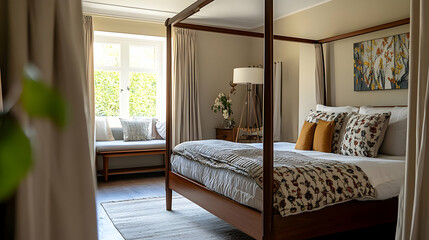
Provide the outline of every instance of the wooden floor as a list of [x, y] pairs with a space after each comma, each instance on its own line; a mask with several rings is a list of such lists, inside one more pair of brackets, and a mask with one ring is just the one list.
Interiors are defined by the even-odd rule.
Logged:
[[[134, 174], [113, 176], [109, 177], [109, 182], [105, 183], [101, 178], [98, 179], [97, 204], [98, 232], [100, 240], [122, 240], [123, 238], [114, 226], [100, 204], [102, 202], [147, 198], [165, 196], [164, 177], [164, 173], [148, 173], [144, 174]], [[374, 228], [360, 230], [319, 238], [316, 240], [348, 239], [346, 240], [357, 239], [376, 239], [385, 240], [394, 239], [394, 235], [395, 225], [387, 225]]]

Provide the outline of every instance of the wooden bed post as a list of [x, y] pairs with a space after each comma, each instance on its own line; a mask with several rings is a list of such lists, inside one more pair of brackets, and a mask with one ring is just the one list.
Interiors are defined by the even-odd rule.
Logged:
[[263, 212], [262, 210], [263, 218], [263, 240], [272, 239], [273, 221], [273, 0], [265, 0], [264, 49], [264, 100], [263, 143]]
[[166, 78], [166, 135], [166, 147], [165, 170], [165, 178], [166, 200], [166, 210], [170, 211], [172, 208], [172, 191], [169, 186], [169, 181], [170, 161], [172, 149], [172, 48], [171, 29], [171, 25], [168, 23], [170, 19], [166, 19], [166, 36], [167, 52], [166, 57], [167, 61]]
[[197, 12], [202, 8], [214, 0], [198, 0], [192, 4], [188, 7], [173, 17], [166, 19], [165, 23], [166, 29], [167, 58], [166, 75], [166, 149], [165, 172], [166, 203], [166, 210], [170, 211], [172, 208], [172, 190], [170, 187], [170, 181], [169, 177], [170, 169], [170, 163], [172, 151], [172, 85], [172, 36], [171, 32], [174, 25], [191, 16]]

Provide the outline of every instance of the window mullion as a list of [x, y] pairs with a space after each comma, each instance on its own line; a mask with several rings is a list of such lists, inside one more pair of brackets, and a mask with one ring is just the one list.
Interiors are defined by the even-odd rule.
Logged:
[[129, 90], [128, 92], [129, 84], [129, 45], [126, 43], [122, 43], [121, 46], [121, 97], [120, 106], [121, 116], [125, 117], [129, 117]]

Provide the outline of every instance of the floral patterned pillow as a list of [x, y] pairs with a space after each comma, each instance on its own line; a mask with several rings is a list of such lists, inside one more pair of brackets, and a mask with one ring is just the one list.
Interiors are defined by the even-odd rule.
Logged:
[[371, 157], [373, 158], [378, 156], [378, 150], [381, 145], [384, 138], [385, 131], [391, 115], [390, 111], [389, 113], [376, 114], [366, 115], [360, 114], [351, 116], [347, 124], [345, 131], [344, 137], [342, 141], [340, 150], [342, 155], [356, 156]]
[[340, 133], [345, 119], [348, 114], [346, 112], [342, 113], [329, 112], [315, 111], [311, 110], [309, 115], [307, 119], [307, 121], [311, 123], [318, 122], [318, 120], [330, 121], [334, 121], [335, 124], [334, 129], [332, 144], [332, 152], [335, 153], [339, 153], [340, 151], [340, 143], [341, 145]]

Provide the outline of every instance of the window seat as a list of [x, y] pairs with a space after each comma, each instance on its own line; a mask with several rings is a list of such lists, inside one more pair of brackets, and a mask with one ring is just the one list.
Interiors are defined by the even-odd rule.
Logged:
[[132, 141], [117, 140], [113, 141], [96, 141], [96, 152], [117, 151], [124, 151], [131, 150], [129, 151], [138, 150], [159, 149], [165, 149], [165, 140], [160, 140], [138, 141]]
[[[113, 175], [129, 173], [135, 173], [152, 172], [165, 171], [166, 146], [166, 142], [161, 138], [157, 136], [154, 140], [138, 141], [124, 141], [123, 138], [122, 128], [112, 128], [112, 133], [116, 141], [96, 141], [95, 144], [96, 156], [102, 156], [103, 160], [103, 169], [99, 173], [103, 175], [105, 183], [106, 181], [107, 183], [109, 175]], [[132, 156], [147, 155], [158, 155], [163, 155], [164, 161], [162, 165], [155, 166], [127, 168], [113, 169], [109, 169], [109, 158], [114, 157]]]

